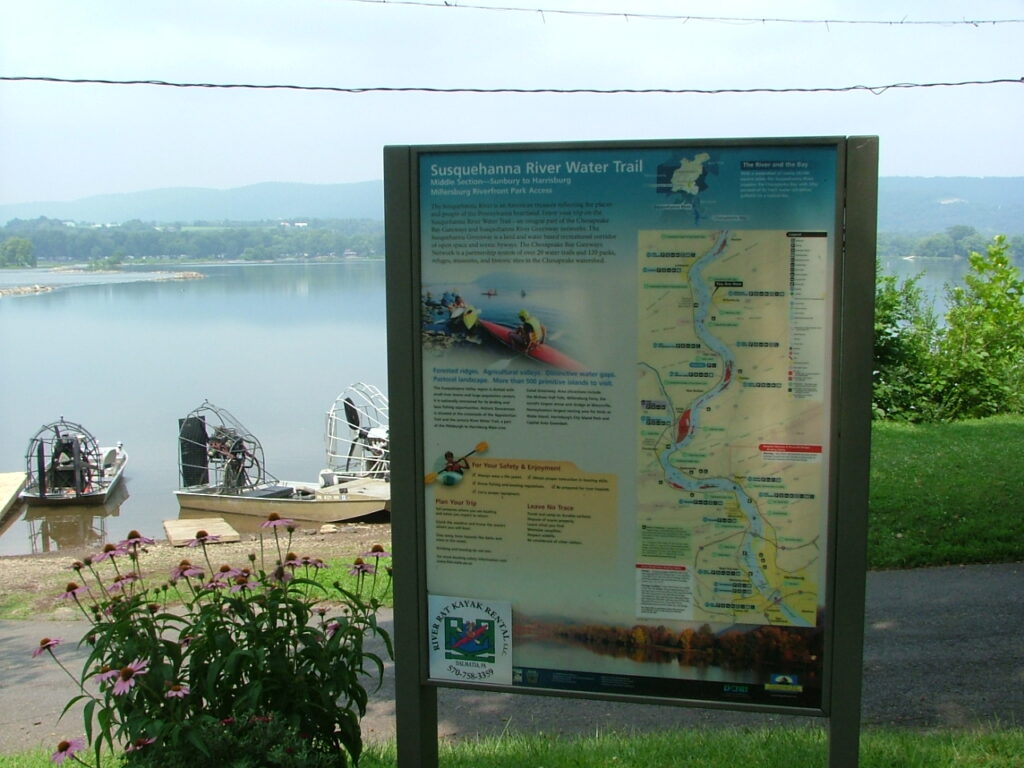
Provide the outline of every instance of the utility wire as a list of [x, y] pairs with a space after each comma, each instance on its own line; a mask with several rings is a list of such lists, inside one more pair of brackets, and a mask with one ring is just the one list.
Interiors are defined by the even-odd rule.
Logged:
[[636, 94], [699, 95], [781, 93], [842, 93], [866, 91], [879, 96], [889, 90], [1012, 84], [1024, 85], [1024, 77], [952, 82], [910, 83], [895, 83], [875, 86], [861, 85], [799, 88], [795, 87], [774, 88], [770, 87], [704, 89], [700, 88], [615, 88], [611, 89], [589, 88], [522, 88], [500, 87], [496, 88], [401, 86], [384, 86], [350, 87], [283, 84], [221, 83], [197, 83], [156, 80], [122, 80], [87, 78], [68, 78], [37, 76], [0, 76], [0, 81], [127, 86], [142, 85], [178, 88], [272, 90], [285, 90], [357, 94], [368, 93], [490, 94], [580, 94], [603, 95]]
[[339, 0], [337, 1], [378, 5], [409, 6], [442, 9], [459, 9], [500, 12], [515, 12], [537, 14], [543, 17], [545, 14], [575, 16], [615, 18], [630, 20], [643, 20], [748, 24], [763, 23], [830, 25], [867, 25], [908, 26], [925, 25], [946, 26], [963, 25], [974, 26], [1024, 23], [1024, 19], [993, 19], [913, 20], [904, 18], [896, 20], [813, 19], [759, 17], [742, 17], [687, 15], [581, 10], [498, 6], [487, 6], [444, 0], [440, 2], [427, 2], [423, 0]]

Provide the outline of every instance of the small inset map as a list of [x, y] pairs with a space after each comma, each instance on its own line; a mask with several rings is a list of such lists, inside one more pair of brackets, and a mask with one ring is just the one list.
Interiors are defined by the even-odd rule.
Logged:
[[675, 208], [692, 211], [695, 225], [699, 225], [702, 216], [700, 195], [708, 188], [707, 177], [709, 173], [717, 173], [717, 169], [709, 153], [702, 152], [689, 157], [676, 158], [658, 165], [656, 188], [658, 194], [667, 196], [673, 201], [659, 206], [663, 208]]

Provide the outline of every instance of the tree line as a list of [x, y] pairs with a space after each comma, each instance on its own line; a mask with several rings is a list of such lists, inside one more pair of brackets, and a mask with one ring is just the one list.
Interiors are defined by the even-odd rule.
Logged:
[[[912, 241], [896, 235], [879, 235], [879, 264], [896, 245], [909, 248], [908, 255], [949, 258], [963, 255], [970, 263], [964, 286], [948, 288], [948, 312], [941, 324], [914, 277], [899, 283], [895, 277], [877, 274], [874, 337], [873, 417], [914, 422], [984, 417], [1004, 413], [1024, 413], [1024, 282], [1012, 260], [1013, 251], [1024, 255], [1024, 237], [984, 239], [972, 227], [960, 226]], [[352, 251], [360, 256], [384, 258], [383, 222], [376, 220], [311, 220], [299, 226], [271, 222], [174, 225], [159, 228], [136, 220], [117, 227], [69, 227], [59, 220], [43, 218], [11, 221], [0, 230], [0, 267], [33, 267], [40, 263], [83, 262], [112, 267], [127, 260], [220, 260], [333, 259]]]
[[[135, 220], [115, 226], [78, 225], [70, 226], [61, 220], [40, 217], [32, 220], [14, 219], [0, 229], [0, 266], [32, 267], [42, 263], [95, 263], [107, 266], [130, 260], [274, 260], [284, 258], [320, 259], [338, 257], [348, 251], [366, 257], [384, 257], [383, 221], [373, 219], [314, 219], [296, 224], [273, 221], [251, 222], [199, 222], [159, 226]], [[942, 232], [918, 236], [901, 233], [879, 233], [877, 255], [883, 261], [909, 257], [932, 258], [966, 258], [969, 253], [984, 250], [988, 239], [971, 226], [957, 225]], [[1024, 255], [1024, 236], [1017, 235], [1008, 240], [1009, 251]]]
[[873, 410], [875, 418], [914, 422], [945, 421], [1024, 413], [1024, 280], [1012, 260], [1007, 239], [999, 235], [984, 248], [968, 254], [969, 268], [962, 286], [947, 287], [947, 311], [943, 323], [939, 323], [932, 304], [923, 297], [918, 275], [900, 282], [893, 276], [876, 275], [873, 383]]
[[[973, 227], [965, 225], [958, 225], [946, 228], [943, 232], [919, 235], [897, 232], [879, 232], [877, 238], [877, 257], [884, 261], [900, 258], [950, 259], [957, 258], [967, 258], [970, 253], [984, 251], [990, 241], [989, 237], [980, 233]], [[1016, 235], [1007, 239], [1007, 244], [1010, 251], [1017, 254], [1024, 254], [1024, 235]]]
[[130, 221], [118, 226], [69, 226], [59, 220], [41, 217], [33, 220], [13, 220], [0, 229], [0, 263], [4, 266], [36, 266], [41, 263], [89, 263], [116, 264], [131, 260], [272, 260], [289, 258], [318, 259], [340, 258], [347, 252], [369, 258], [384, 258], [383, 222], [371, 219], [339, 220], [311, 220], [302, 222], [196, 223], [189, 225], [177, 224], [157, 227], [140, 221]]

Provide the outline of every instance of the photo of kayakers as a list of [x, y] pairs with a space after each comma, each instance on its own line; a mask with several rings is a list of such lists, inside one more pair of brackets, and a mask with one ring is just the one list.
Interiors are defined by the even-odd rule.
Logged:
[[486, 452], [489, 446], [487, 442], [483, 441], [476, 444], [472, 450], [462, 456], [456, 457], [453, 451], [449, 450], [444, 453], [443, 461], [439, 462], [437, 471], [429, 473], [424, 478], [425, 485], [430, 485], [436, 482], [448, 486], [456, 485], [461, 482], [464, 476], [470, 469], [469, 457], [478, 454]]
[[443, 286], [425, 291], [421, 297], [422, 334], [424, 348], [435, 350], [478, 347], [481, 355], [491, 358], [485, 367], [513, 368], [546, 367], [572, 371], [584, 371], [590, 369], [577, 356], [583, 344], [565, 306], [564, 295], [549, 287], [539, 289], [522, 285], [510, 288], [507, 283], [516, 281], [505, 276], [504, 280], [466, 286]]

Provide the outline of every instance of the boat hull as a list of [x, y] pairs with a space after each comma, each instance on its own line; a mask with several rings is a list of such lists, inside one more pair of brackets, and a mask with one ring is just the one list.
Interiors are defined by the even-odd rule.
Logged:
[[45, 495], [40, 495], [38, 486], [34, 484], [29, 485], [20, 493], [20, 498], [30, 505], [75, 506], [81, 506], [104, 505], [107, 500], [120, 485], [128, 459], [127, 454], [122, 452], [116, 465], [106, 470], [107, 474], [97, 482], [95, 490], [80, 493], [76, 493], [73, 488], [59, 487], [49, 489]]
[[323, 488], [301, 483], [279, 483], [274, 489], [292, 488], [294, 492], [291, 496], [273, 495], [283, 491], [260, 489], [265, 495], [251, 494], [225, 494], [196, 489], [182, 489], [175, 492], [183, 518], [195, 513], [226, 515], [236, 515], [266, 520], [271, 514], [298, 522], [324, 523], [339, 522], [366, 516], [382, 511], [390, 511], [390, 492], [387, 483], [372, 484], [368, 481], [357, 481]]

